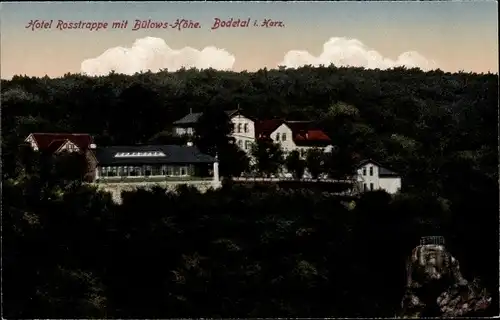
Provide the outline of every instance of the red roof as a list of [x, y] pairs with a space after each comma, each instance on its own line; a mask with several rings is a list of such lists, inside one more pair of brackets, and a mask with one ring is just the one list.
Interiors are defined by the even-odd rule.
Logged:
[[77, 133], [34, 133], [30, 135], [34, 138], [37, 145], [40, 150], [45, 150], [53, 152], [57, 151], [62, 145], [68, 141], [72, 142], [74, 144], [79, 148], [83, 150], [88, 149], [90, 145], [94, 143], [93, 138], [89, 134]]
[[279, 127], [280, 125], [285, 124], [289, 127], [292, 132], [294, 143], [298, 146], [317, 146], [319, 147], [331, 144], [331, 140], [326, 133], [316, 127], [314, 123], [310, 121], [286, 121], [281, 119], [279, 120], [267, 120], [256, 122], [256, 134], [258, 138], [267, 137]]
[[299, 132], [298, 134], [294, 135], [294, 141], [297, 145], [301, 145], [306, 146], [310, 144], [317, 144], [318, 146], [324, 144], [325, 146], [331, 143], [331, 139], [321, 130], [307, 130], [303, 132]]
[[308, 130], [314, 127], [314, 123], [309, 121], [285, 121], [286, 125], [293, 131], [291, 132], [297, 133], [300, 131]]
[[297, 146], [310, 146], [325, 147], [331, 144], [331, 139], [321, 130], [315, 129], [317, 130], [308, 130], [294, 134], [293, 140]]
[[54, 152], [58, 150], [61, 146], [65, 144], [68, 140], [60, 139], [56, 140], [55, 140], [50, 143], [47, 148], [43, 148], [46, 150], [50, 152]]
[[280, 125], [284, 123], [284, 120], [280, 119], [274, 119], [270, 120], [266, 120], [256, 121], [255, 124], [255, 133], [256, 137], [261, 138], [267, 137], [268, 136], [277, 129]]

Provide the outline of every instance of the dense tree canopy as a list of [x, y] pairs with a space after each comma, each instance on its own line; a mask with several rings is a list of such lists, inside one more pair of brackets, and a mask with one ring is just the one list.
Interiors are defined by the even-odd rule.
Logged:
[[258, 141], [252, 145], [251, 154], [255, 161], [255, 169], [259, 172], [266, 176], [270, 176], [277, 173], [282, 165], [284, 161], [284, 153], [279, 144], [273, 142], [269, 139], [264, 139]]
[[293, 177], [296, 179], [300, 179], [304, 174], [306, 168], [306, 164], [304, 160], [304, 159], [301, 158], [299, 151], [295, 150], [291, 151], [285, 160], [285, 165], [288, 172], [292, 173]]
[[[493, 293], [498, 286], [498, 76], [494, 74], [452, 73], [399, 68], [386, 71], [330, 67], [234, 72], [183, 70], [176, 72], [145, 73], [129, 76], [118, 74], [94, 78], [70, 74], [57, 79], [16, 76], [11, 80], [2, 80], [3, 276], [4, 315], [8, 318], [55, 317], [278, 317], [393, 316], [399, 305], [404, 283], [404, 260], [420, 235], [444, 234], [454, 255], [460, 260], [466, 277], [480, 277]], [[170, 135], [171, 123], [190, 112], [208, 111], [199, 128], [207, 134], [198, 138], [208, 153], [218, 152], [227, 174], [239, 174], [248, 160], [231, 143], [220, 138], [229, 129], [221, 111], [235, 109], [238, 105], [247, 116], [263, 119], [285, 117], [291, 120], [316, 120], [329, 135], [335, 146], [330, 159], [325, 158], [334, 175], [343, 176], [357, 159], [372, 158], [389, 164], [403, 176], [403, 193], [393, 198], [382, 192], [369, 192], [353, 203], [326, 193], [300, 189], [284, 190], [273, 187], [239, 187], [227, 184], [223, 189], [202, 194], [185, 187], [175, 194], [159, 190], [124, 193], [122, 204], [114, 204], [109, 195], [79, 181], [80, 159], [67, 156], [58, 159], [22, 148], [23, 139], [31, 132], [85, 132], [94, 135], [97, 145], [184, 142]], [[309, 163], [285, 157], [271, 146], [259, 145], [254, 151], [268, 154], [269, 161], [254, 164], [267, 174], [273, 172], [277, 161], [300, 173]], [[309, 166], [317, 165], [319, 159], [310, 155]]]

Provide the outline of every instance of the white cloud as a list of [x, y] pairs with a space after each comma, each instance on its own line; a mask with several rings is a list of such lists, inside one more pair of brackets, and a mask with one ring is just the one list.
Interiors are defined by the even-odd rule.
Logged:
[[292, 50], [286, 53], [283, 60], [279, 65], [291, 68], [297, 68], [306, 65], [311, 65], [316, 66], [323, 65], [327, 66], [333, 63], [337, 67], [349, 66], [354, 67], [363, 67], [369, 69], [385, 69], [402, 66], [409, 68], [417, 67], [423, 70], [437, 69], [435, 62], [426, 58], [417, 52], [413, 51], [404, 52], [395, 60], [384, 57], [378, 52], [366, 46], [360, 41], [356, 39], [349, 39], [341, 37], [332, 37], [324, 44], [322, 53], [318, 56], [314, 56], [306, 51]]
[[130, 75], [138, 72], [151, 70], [153, 72], [157, 72], [161, 69], [167, 69], [170, 71], [175, 71], [181, 69], [182, 67], [189, 68], [193, 67], [201, 69], [212, 68], [222, 70], [232, 69], [236, 58], [226, 50], [213, 47], [206, 47], [200, 51], [191, 47], [187, 47], [177, 50], [170, 48], [163, 39], [152, 37], [146, 37], [135, 41], [131, 48], [117, 47], [111, 48], [107, 50], [98, 57], [86, 60], [81, 63], [81, 72], [91, 76], [107, 75], [113, 70], [116, 72]]

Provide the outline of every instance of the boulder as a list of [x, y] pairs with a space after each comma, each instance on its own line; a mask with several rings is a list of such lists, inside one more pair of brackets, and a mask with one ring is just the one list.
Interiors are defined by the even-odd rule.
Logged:
[[480, 316], [491, 304], [491, 295], [482, 288], [477, 279], [469, 283], [461, 274], [458, 261], [444, 248], [444, 243], [426, 243], [417, 246], [412, 252], [407, 264], [407, 270], [408, 274], [406, 290], [401, 305], [402, 309], [400, 318], [443, 317], [443, 318]]

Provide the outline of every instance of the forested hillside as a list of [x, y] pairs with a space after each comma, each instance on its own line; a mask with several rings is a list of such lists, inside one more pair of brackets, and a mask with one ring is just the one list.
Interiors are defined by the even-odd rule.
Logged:
[[[90, 78], [82, 75], [68, 75], [58, 79], [19, 77], [1, 81], [2, 128], [4, 316], [9, 317], [248, 317], [270, 317], [393, 316], [399, 305], [404, 283], [404, 260], [420, 235], [444, 234], [454, 255], [460, 260], [466, 278], [479, 278], [495, 293], [498, 283], [498, 76], [494, 74], [450, 73], [399, 68], [386, 71], [328, 67], [305, 67], [294, 70], [261, 70], [254, 73], [188, 70]], [[45, 160], [20, 146], [30, 132], [83, 132], [93, 134], [98, 145], [172, 142], [169, 125], [190, 111], [229, 110], [239, 106], [247, 116], [263, 119], [316, 120], [332, 139], [338, 150], [390, 164], [403, 178], [404, 193], [394, 198], [379, 192], [366, 193], [355, 205], [343, 203], [333, 196], [302, 190], [249, 189], [229, 186], [203, 195], [188, 189], [177, 195], [142, 191], [127, 195], [121, 205], [113, 204], [109, 196], [70, 178], [61, 179], [62, 164]], [[205, 140], [218, 139], [206, 125]]]

